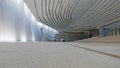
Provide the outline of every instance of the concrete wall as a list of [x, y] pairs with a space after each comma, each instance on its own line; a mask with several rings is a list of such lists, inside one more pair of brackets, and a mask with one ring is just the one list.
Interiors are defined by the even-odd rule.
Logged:
[[[50, 28], [51, 27], [46, 28], [46, 27], [42, 27], [43, 23], [42, 25], [37, 24], [40, 23], [36, 20], [31, 12], [23, 1], [24, 0], [0, 0], [0, 42], [13, 42], [17, 41], [21, 42], [32, 41], [30, 42], [37, 41], [41, 41], [42, 35], [41, 27], [42, 28], [43, 28], [43, 31], [45, 32], [43, 32], [46, 36], [47, 37], [52, 40], [54, 39], [54, 33], [55, 35], [54, 29]], [[48, 30], [49, 29], [51, 30]]]
[[[106, 36], [112, 36], [116, 35], [120, 35], [120, 21], [118, 21], [114, 22], [113, 24], [110, 24], [102, 27], [102, 29], [101, 27], [99, 31], [101, 35], [105, 36], [105, 35], [104, 34], [104, 33], [108, 34]], [[104, 29], [106, 29], [106, 33], [105, 30]]]
[[61, 41], [61, 39], [63, 39], [68, 42], [79, 40], [81, 40], [85, 38], [88, 38], [88, 35], [84, 33], [79, 33], [81, 32], [76, 33], [72, 32], [74, 33], [69, 32], [71, 33], [60, 33], [56, 35], [56, 37], [57, 41]]

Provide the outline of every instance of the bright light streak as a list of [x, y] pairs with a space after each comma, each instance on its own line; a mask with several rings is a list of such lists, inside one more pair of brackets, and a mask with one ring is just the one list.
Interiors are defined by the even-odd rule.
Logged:
[[43, 24], [39, 22], [36, 23], [41, 27], [43, 27]]
[[28, 15], [28, 8], [26, 4], [24, 2], [24, 10], [26, 15]]
[[26, 42], [26, 39], [23, 35], [21, 38], [21, 42]]
[[45, 27], [47, 30], [49, 28], [46, 24]]
[[32, 41], [35, 42], [35, 36], [32, 35]]
[[22, 40], [19, 42], [26, 42], [27, 41], [25, 32], [21, 32], [20, 40]]
[[35, 19], [36, 20], [33, 14], [31, 14], [32, 19], [33, 23], [35, 23]]
[[20, 5], [22, 1], [23, 0], [12, 0], [14, 3]]
[[13, 34], [7, 33], [3, 33], [5, 34], [0, 34], [0, 42], [16, 42], [16, 38]]

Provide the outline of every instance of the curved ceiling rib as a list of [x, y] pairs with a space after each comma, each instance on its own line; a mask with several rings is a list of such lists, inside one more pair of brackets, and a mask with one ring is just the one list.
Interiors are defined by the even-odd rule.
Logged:
[[65, 2], [63, 1], [62, 0], [61, 5], [59, 11], [60, 9], [59, 14], [59, 16], [61, 20], [61, 22], [64, 24], [62, 25], [66, 24], [67, 24], [67, 23], [63, 17], [62, 14], [63, 7]]
[[[114, 22], [120, 20], [120, 0], [33, 0], [34, 2], [34, 6], [35, 6], [34, 8], [30, 8], [31, 6], [28, 3], [29, 9], [37, 11], [36, 12], [35, 14], [34, 12], [32, 13], [37, 15], [35, 16], [38, 17], [40, 21], [53, 28], [59, 31], [78, 31], [83, 30], [94, 29], [99, 26], [103, 26]], [[30, 2], [31, 4], [33, 3], [29, 0], [25, 0], [26, 3]], [[32, 6], [33, 7], [33, 4]]]
[[[67, 22], [65, 17], [68, 14], [66, 12], [68, 9], [67, 5], [69, 4], [70, 0], [64, 2], [61, 7], [62, 12], [64, 10], [64, 12], [63, 13], [61, 12], [60, 16], [61, 14], [62, 20], [64, 24], [68, 24], [68, 22]], [[66, 3], [66, 6], [65, 3]], [[65, 8], [64, 7], [65, 7]], [[64, 9], [63, 8], [64, 8]]]
[[[47, 7], [50, 17], [50, 18], [53, 24], [55, 25], [55, 20], [53, 16], [52, 17], [53, 13], [50, 9], [50, 8], [53, 9], [53, 5], [51, 8], [52, 3], [51, 5], [51, 1], [49, 1], [48, 9]], [[54, 2], [54, 1], [53, 0], [53, 2]]]
[[[70, 0], [66, 1], [67, 3], [67, 5], [66, 6], [63, 4], [65, 4], [65, 2], [61, 0], [57, 0], [57, 4], [55, 10], [50, 11], [52, 10], [50, 10], [51, 6], [50, 8], [51, 4], [51, 1], [47, 0], [49, 1], [45, 0], [44, 1], [44, 2], [42, 1], [44, 0], [41, 0], [42, 15], [42, 17], [43, 21], [44, 20], [43, 22], [50, 23], [53, 27], [55, 23], [56, 25], [56, 23], [61, 26], [65, 26], [63, 25], [67, 24], [72, 20], [70, 16], [71, 16], [73, 11], [79, 0]], [[46, 19], [43, 14], [44, 14], [45, 11], [46, 17]], [[36, 12], [37, 11], [37, 7], [35, 4], [36, 8]], [[65, 6], [66, 8], [64, 9], [62, 8]], [[63, 14], [62, 12], [63, 10], [65, 10]], [[36, 5], [36, 1], [34, 0], [34, 1]], [[44, 8], [43, 10], [43, 5], [44, 4]], [[55, 16], [54, 18], [54, 14], [55, 12]], [[52, 8], [53, 10], [53, 5]], [[37, 15], [39, 15], [38, 13]]]
[[70, 16], [70, 20], [72, 20], [72, 17], [74, 9], [75, 9], [79, 2], [79, 0], [75, 1], [75, 4], [73, 4], [73, 8], [71, 8], [70, 14], [69, 18]]
[[58, 0], [58, 14], [56, 11], [57, 19], [59, 22], [59, 24], [60, 22], [62, 26], [62, 22], [60, 16], [60, 9], [62, 4], [62, 0]]
[[[42, 20], [43, 16], [42, 14], [42, 18], [41, 19], [39, 15], [38, 12], [39, 14], [36, 2], [36, 0], [34, 0], [34, 3], [37, 16], [40, 20], [40, 21], [45, 23], [45, 24], [49, 25], [50, 24], [46, 23], [47, 21], [46, 20]], [[42, 7], [42, 2], [41, 5]], [[43, 11], [41, 12], [43, 13]]]
[[[49, 23], [52, 23], [50, 24], [54, 26], [54, 22], [51, 18], [51, 12], [49, 11], [50, 3], [47, 4], [47, 0], [43, 0], [45, 1], [45, 13], [47, 17]], [[49, 0], [49, 2], [50, 2], [50, 1]]]

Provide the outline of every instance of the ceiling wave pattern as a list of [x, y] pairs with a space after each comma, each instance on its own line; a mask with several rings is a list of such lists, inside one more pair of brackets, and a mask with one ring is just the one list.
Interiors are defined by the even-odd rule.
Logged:
[[[86, 30], [93, 29], [99, 26], [101, 26], [112, 23], [116, 21], [120, 20], [120, 0], [34, 0], [34, 9], [36, 11], [36, 15], [39, 19], [39, 20], [47, 25], [60, 31], [73, 31]], [[33, 8], [29, 8], [32, 9], [33, 9]]]
[[[40, 20], [46, 24], [50, 25], [55, 26], [57, 25], [61, 27], [62, 26], [69, 24], [71, 20], [72, 21], [73, 20], [72, 17], [73, 10], [74, 10], [79, 1], [80, 0], [52, 0], [54, 1], [46, 0], [41, 0], [41, 4], [40, 2], [41, 6], [41, 13], [42, 11], [41, 15], [37, 14]], [[36, 3], [38, 1], [34, 0], [34, 2], [37, 13], [40, 13], [38, 11], [38, 7]]]

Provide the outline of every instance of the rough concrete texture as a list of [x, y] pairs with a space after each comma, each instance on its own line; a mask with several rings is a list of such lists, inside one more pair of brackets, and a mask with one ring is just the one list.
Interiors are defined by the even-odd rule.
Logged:
[[115, 35], [117, 36], [113, 36], [101, 37], [95, 37], [87, 39], [77, 41], [80, 42], [98, 42], [111, 43], [120, 43], [120, 35]]
[[[114, 54], [120, 56], [120, 44], [118, 43], [112, 43], [111, 45], [106, 43], [107, 44], [101, 43], [66, 43], [58, 43], [54, 42], [50, 43], [34, 43], [30, 42], [32, 43], [0, 43], [0, 68], [120, 68], [120, 58], [115, 57], [113, 56], [102, 54], [98, 52], [90, 51], [89, 49], [94, 49], [98, 51], [102, 51], [106, 53]], [[85, 49], [84, 48], [88, 48], [88, 49], [89, 50]], [[79, 48], [80, 47], [85, 47], [83, 48]]]

